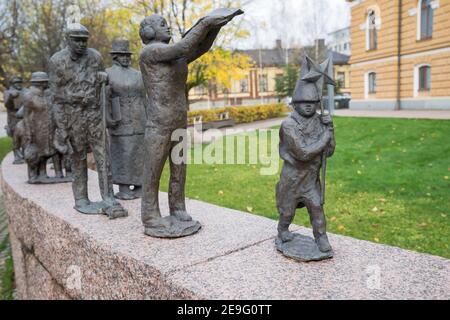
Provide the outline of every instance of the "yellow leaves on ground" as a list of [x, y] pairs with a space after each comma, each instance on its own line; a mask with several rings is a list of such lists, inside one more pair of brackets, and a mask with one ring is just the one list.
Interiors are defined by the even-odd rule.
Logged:
[[444, 180], [449, 180], [449, 176], [444, 176]]
[[345, 226], [341, 224], [338, 226], [338, 230], [342, 232], [345, 231]]
[[378, 243], [380, 240], [378, 237], [374, 237], [373, 240]]
[[248, 212], [252, 213], [253, 211], [253, 207], [249, 206], [246, 207], [247, 212]]
[[219, 190], [218, 193], [219, 196], [223, 196], [224, 194], [225, 193], [221, 190]]

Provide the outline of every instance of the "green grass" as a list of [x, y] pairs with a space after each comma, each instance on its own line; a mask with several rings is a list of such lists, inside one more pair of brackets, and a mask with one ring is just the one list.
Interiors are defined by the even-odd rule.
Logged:
[[[337, 146], [335, 156], [328, 160], [326, 204], [329, 231], [357, 238], [391, 245], [450, 258], [450, 179], [450, 121], [426, 120], [349, 118], [337, 117], [335, 121]], [[278, 218], [275, 203], [274, 189], [280, 175], [262, 176], [259, 171], [262, 165], [203, 165], [189, 165], [186, 192], [188, 197], [239, 210], [247, 211], [274, 219]], [[298, 210], [294, 222], [301, 225], [310, 226], [308, 215], [305, 209]], [[167, 190], [168, 169], [165, 169], [161, 190]]]
[[[9, 300], [13, 299], [14, 277], [14, 273], [13, 262], [11, 254], [11, 249], [9, 243], [9, 239], [7, 231], [6, 218], [4, 214], [3, 203], [3, 199], [0, 198], [0, 253], [6, 257], [5, 262], [3, 267], [0, 267], [0, 300]], [[6, 154], [11, 151], [12, 142], [10, 138], [6, 137], [7, 138], [0, 138], [0, 161], [2, 161]]]

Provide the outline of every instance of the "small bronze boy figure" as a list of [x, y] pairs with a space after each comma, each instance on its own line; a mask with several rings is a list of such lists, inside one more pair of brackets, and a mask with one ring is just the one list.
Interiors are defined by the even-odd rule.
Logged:
[[[22, 100], [23, 104], [23, 120], [16, 125], [20, 133], [20, 129], [22, 122], [24, 127], [24, 133], [22, 139], [25, 160], [28, 165], [28, 183], [33, 184], [40, 184], [70, 182], [71, 178], [65, 178], [62, 169], [62, 157], [53, 146], [54, 125], [53, 125], [51, 105], [51, 98], [48, 86], [49, 79], [47, 73], [43, 72], [34, 72], [31, 77], [31, 87], [24, 91]], [[55, 171], [55, 177], [49, 177], [47, 174], [47, 160], [52, 158]]]
[[19, 110], [21, 106], [21, 94], [23, 90], [23, 81], [22, 77], [18, 76], [13, 76], [10, 81], [10, 87], [4, 93], [4, 99], [5, 105], [7, 112], [7, 125], [5, 126], [8, 136], [12, 137], [13, 141], [13, 146], [14, 160], [13, 164], [24, 164], [23, 153], [21, 148], [20, 137], [17, 135], [15, 133], [16, 126], [20, 120], [16, 115]]
[[[320, 181], [320, 172], [326, 158], [333, 155], [335, 148], [335, 142], [332, 119], [330, 115], [320, 115], [315, 111], [319, 108], [322, 98], [322, 89], [325, 80], [328, 84], [335, 84], [326, 73], [328, 66], [329, 60], [318, 66], [306, 55], [303, 60], [301, 71], [292, 99], [293, 113], [281, 124], [280, 135], [280, 156], [284, 162], [276, 192], [277, 207], [280, 215], [278, 226], [277, 248], [287, 256], [301, 261], [320, 260], [332, 257], [332, 251], [326, 232], [326, 222], [323, 207], [323, 188]], [[311, 238], [289, 232], [289, 227], [293, 220], [297, 208], [307, 208], [312, 226], [315, 242]]]

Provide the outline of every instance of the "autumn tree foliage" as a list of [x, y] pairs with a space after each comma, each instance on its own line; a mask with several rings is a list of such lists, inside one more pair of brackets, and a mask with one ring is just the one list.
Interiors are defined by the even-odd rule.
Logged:
[[[201, 17], [214, 8], [221, 7], [240, 7], [239, 1], [224, 0], [121, 0], [12, 0], [0, 5], [0, 87], [6, 87], [10, 76], [16, 73], [28, 78], [32, 72], [40, 70], [46, 71], [49, 57], [65, 46], [64, 30], [70, 14], [67, 9], [72, 5], [78, 6], [81, 16], [81, 21], [91, 32], [89, 46], [99, 50], [108, 66], [111, 62], [109, 53], [112, 40], [117, 37], [130, 39], [131, 49], [134, 53], [132, 61], [134, 67], [138, 68], [139, 53], [142, 47], [138, 32], [140, 22], [147, 14], [158, 13], [167, 18], [176, 41]], [[237, 19], [224, 28], [211, 51], [190, 65], [190, 70], [187, 89], [199, 86], [208, 86], [211, 82], [229, 89], [232, 79], [239, 79], [244, 76], [244, 70], [251, 66], [250, 58], [243, 54], [233, 52], [230, 47], [234, 39], [248, 36], [248, 31], [244, 30]]]

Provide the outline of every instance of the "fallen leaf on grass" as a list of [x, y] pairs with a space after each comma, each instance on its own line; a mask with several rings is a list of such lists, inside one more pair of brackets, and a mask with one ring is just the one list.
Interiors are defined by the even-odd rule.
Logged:
[[344, 231], [345, 230], [345, 226], [341, 224], [341, 225], [338, 226], [338, 230], [340, 231]]
[[337, 220], [336, 216], [333, 216], [329, 219], [332, 221], [336, 221]]
[[449, 177], [448, 176], [444, 176], [444, 180], [449, 180]]
[[380, 238], [375, 237], [374, 236], [374, 241], [377, 242], [381, 241], [378, 239]]
[[251, 213], [253, 210], [253, 208], [249, 206], [246, 207], [247, 211]]
[[421, 227], [426, 227], [429, 225], [425, 222], [420, 223], [418, 226]]
[[378, 212], [378, 208], [376, 207], [375, 206], [372, 210], [372, 212]]
[[218, 195], [222, 195], [221, 196], [225, 193], [221, 190], [219, 190], [218, 193]]

